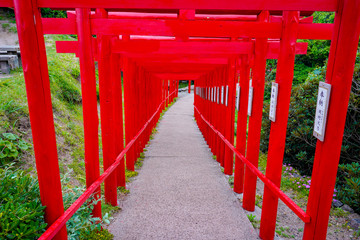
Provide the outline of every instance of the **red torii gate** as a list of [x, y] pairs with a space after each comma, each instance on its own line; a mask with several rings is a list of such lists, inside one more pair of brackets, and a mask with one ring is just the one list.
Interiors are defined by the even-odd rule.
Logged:
[[[255, 38], [255, 53], [253, 57], [253, 84], [254, 94], [253, 111], [249, 121], [249, 134], [246, 159], [244, 155], [244, 133], [234, 149], [230, 123], [234, 121], [233, 114], [237, 58], [230, 54], [226, 57], [229, 62], [226, 68], [195, 72], [187, 76], [196, 79], [196, 86], [202, 87], [201, 99], [197, 91], [195, 99], [196, 118], [211, 148], [219, 146], [215, 154], [222, 157], [227, 174], [232, 173], [232, 152], [237, 156], [235, 176], [236, 191], [242, 191], [241, 160], [246, 166], [244, 197], [244, 208], [251, 209], [256, 175], [266, 183], [260, 237], [270, 240], [274, 235], [277, 202], [279, 196], [305, 223], [304, 239], [325, 239], [329, 212], [334, 187], [344, 125], [360, 28], [360, 2], [353, 0], [306, 0], [299, 2], [289, 2], [285, 0], [271, 1], [231, 0], [223, 1], [177, 0], [171, 1], [151, 0], [146, 2], [139, 0], [117, 2], [112, 0], [97, 1], [67, 0], [0, 0], [0, 6], [15, 8], [16, 17], [27, 91], [37, 167], [42, 201], [46, 207], [46, 219], [49, 224], [54, 223], [41, 238], [51, 238], [58, 232], [57, 239], [66, 238], [65, 223], [82, 203], [94, 192], [107, 177], [109, 185], [114, 185], [113, 171], [121, 164], [125, 153], [132, 147], [130, 161], [140, 152], [157, 120], [167, 96], [168, 81], [152, 81], [158, 77], [175, 78], [185, 76], [186, 72], [173, 73], [169, 72], [150, 74], [130, 59], [123, 59], [124, 76], [136, 77], [134, 81], [124, 81], [124, 89], [129, 89], [129, 84], [152, 82], [153, 97], [144, 88], [140, 88], [145, 97], [127, 95], [125, 90], [125, 100], [147, 113], [125, 137], [132, 136], [124, 150], [109, 150], [109, 161], [104, 174], [99, 177], [98, 154], [98, 142], [86, 140], [97, 135], [97, 119], [94, 65], [94, 50], [91, 35], [99, 35], [101, 40], [98, 56], [99, 70], [104, 68], [104, 60], [111, 64], [111, 75], [103, 75], [100, 85], [104, 87], [100, 94], [104, 96], [114, 96], [114, 92], [121, 93], [121, 85], [116, 85], [120, 61], [114, 52], [108, 52], [109, 39], [104, 35], [140, 35], [161, 36], [174, 35], [179, 45], [184, 41], [192, 41], [192, 37], [232, 38], [237, 43], [238, 38]], [[326, 82], [332, 85], [326, 132], [324, 142], [318, 141], [314, 164], [312, 185], [306, 214], [301, 210], [285, 195], [279, 191], [283, 151], [284, 147], [296, 42], [299, 39], [332, 39]], [[88, 190], [64, 214], [61, 193], [48, 75], [43, 34], [50, 30], [52, 25], [55, 32], [65, 34], [78, 34], [80, 66], [82, 70], [82, 80], [85, 138], [87, 181]], [[262, 100], [268, 38], [281, 39], [276, 81], [279, 85], [277, 120], [272, 123], [266, 177], [256, 170], [262, 111]], [[242, 53], [240, 59], [241, 86], [238, 133], [243, 130], [247, 92], [250, 58], [247, 53]], [[134, 21], [129, 14], [113, 13], [115, 19], [97, 18], [90, 15], [90, 8], [124, 11], [156, 11], [173, 14], [142, 19]], [[305, 15], [313, 11], [336, 11], [334, 30], [332, 24], [311, 24], [306, 21], [302, 24], [297, 11], [302, 11]], [[76, 18], [69, 18], [62, 25], [62, 20], [42, 20], [38, 9], [45, 7], [76, 10]], [[116, 128], [106, 120], [112, 117], [119, 123], [118, 102], [111, 107], [101, 103], [102, 126], [105, 132]], [[196, 9], [196, 13], [204, 14], [215, 13], [230, 13], [237, 16], [239, 23], [211, 15], [212, 22], [203, 21], [207, 16], [195, 16], [195, 10], [185, 11], [180, 9]], [[221, 99], [219, 86], [229, 85], [227, 98], [222, 98], [223, 104], [210, 102], [210, 87], [217, 86], [217, 100]], [[213, 113], [226, 112], [226, 125], [221, 124]], [[204, 59], [216, 56], [213, 52], [205, 52], [199, 56]], [[143, 57], [143, 52], [129, 54], [128, 58], [134, 59]], [[147, 56], [150, 60], [155, 57], [166, 58], [166, 52]], [[282, 22], [278, 17], [269, 17], [269, 13], [263, 10], [268, 10], [272, 14], [281, 14], [284, 10]], [[180, 10], [180, 19], [174, 19], [173, 13]], [[125, 117], [134, 116], [134, 112], [126, 112]], [[145, 102], [150, 108], [144, 108], [145, 99], [152, 102]], [[184, 59], [192, 55], [180, 54]], [[212, 43], [223, 39], [210, 39]], [[106, 77], [115, 78], [106, 82]], [[253, 15], [258, 15], [256, 23]], [[138, 138], [144, 132], [145, 137]], [[221, 128], [220, 132], [213, 126]], [[252, 15], [247, 18], [242, 15]], [[227, 17], [233, 20], [237, 17]]]

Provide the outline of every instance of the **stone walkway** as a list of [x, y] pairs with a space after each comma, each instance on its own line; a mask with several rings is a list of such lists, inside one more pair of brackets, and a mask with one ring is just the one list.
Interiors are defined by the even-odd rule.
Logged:
[[116, 239], [230, 239], [258, 239], [256, 233], [228, 184], [216, 161], [212, 159], [212, 155], [195, 123], [193, 116], [193, 94], [184, 94], [165, 114], [158, 127], [158, 131], [148, 148], [144, 162], [139, 174], [130, 186], [130, 195], [121, 203], [122, 211], [116, 217], [109, 229]]

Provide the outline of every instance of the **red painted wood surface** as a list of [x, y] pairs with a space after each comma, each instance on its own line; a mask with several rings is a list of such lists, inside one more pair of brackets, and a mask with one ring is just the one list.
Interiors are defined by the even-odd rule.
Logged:
[[[62, 197], [59, 166], [58, 161], [55, 131], [54, 125], [49, 78], [44, 40], [40, 18], [40, 13], [35, 1], [27, 0], [15, 0], [15, 14], [20, 45], [25, 82], [29, 111], [37, 173], [38, 175], [40, 194], [42, 205], [47, 206], [45, 209], [45, 221], [49, 224], [54, 223], [64, 212]], [[59, 233], [56, 239], [67, 239], [67, 235], [66, 228], [59, 228]]]
[[[245, 157], [246, 142], [247, 120], [248, 99], [249, 89], [249, 79], [250, 71], [249, 60], [247, 56], [243, 56], [240, 60], [240, 97], [238, 114], [237, 125], [236, 149]], [[239, 193], [243, 193], [244, 175], [244, 165], [240, 158], [236, 156], [235, 160], [234, 179], [234, 192]], [[255, 48], [257, 45], [255, 43]]]
[[[254, 1], [250, 0], [244, 0], [240, 2], [235, 0], [216, 1], [214, 0], [209, 1], [197, 0], [175, 0], [171, 1], [153, 0], [144, 1], [140, 0], [125, 0], [120, 3], [115, 0], [105, 0], [100, 2], [96, 0], [89, 0], [85, 1], [81, 0], [38, 0], [39, 7], [57, 8], [66, 9], [72, 9], [78, 7], [85, 7], [115, 9], [138, 9], [142, 10], [147, 9], [169, 10], [186, 9], [213, 10], [235, 10], [247, 12], [254, 11], [259, 14], [259, 10], [288, 10], [311, 11], [335, 11], [337, 8], [337, 1], [333, 0], [304, 0], [300, 2], [296, 1], [278, 0], [275, 1], [267, 0]], [[8, 4], [9, 0], [1, 0]]]
[[[114, 148], [114, 152], [117, 157], [124, 149], [124, 145], [123, 120], [123, 104], [122, 97], [123, 99], [122, 88], [122, 83], [120, 63], [120, 55], [113, 53], [111, 55], [110, 65], [112, 90], [112, 96], [114, 104], [113, 105], [114, 132], [113, 136]], [[121, 161], [117, 170], [116, 177], [117, 175], [117, 186], [126, 187], [125, 170], [125, 161]]]
[[[77, 9], [78, 37], [80, 45], [79, 50], [80, 73], [81, 79], [82, 98], [83, 108], [84, 135], [85, 155], [85, 162], [86, 182], [87, 188], [96, 181], [100, 175], [99, 162], [98, 124], [99, 125], [97, 106], [96, 85], [95, 68], [93, 58], [92, 46], [89, 23], [90, 21], [89, 17], [90, 11], [89, 9]], [[102, 218], [101, 211], [101, 201], [93, 208], [93, 216]], [[100, 197], [101, 192], [99, 187], [94, 194], [96, 198]]]
[[[115, 161], [115, 148], [114, 135], [113, 137], [114, 132], [113, 103], [114, 105], [113, 93], [113, 89], [111, 81], [111, 71], [108, 69], [111, 64], [111, 41], [111, 36], [100, 36], [99, 43], [99, 59], [98, 63], [99, 75], [99, 88], [100, 106], [101, 128], [103, 160], [104, 171]], [[109, 176], [105, 181], [104, 187], [105, 191], [105, 202], [117, 207], [117, 182], [115, 173]]]
[[342, 142], [349, 97], [352, 83], [355, 60], [359, 40], [360, 30], [360, 1], [353, 1], [346, 0], [340, 1], [339, 9], [336, 14], [335, 21], [335, 29], [330, 50], [327, 69], [326, 80], [332, 87], [324, 142], [317, 141], [309, 198], [307, 208], [307, 212], [311, 217], [312, 221], [305, 225], [304, 234], [304, 239], [326, 239], [328, 222], [335, 184]]
[[[227, 174], [232, 175], [233, 160], [232, 155], [236, 154], [234, 185], [234, 191], [242, 193], [244, 187], [243, 208], [253, 211], [257, 176], [265, 183], [264, 199], [260, 235], [264, 239], [272, 239], [274, 235], [278, 197], [306, 223], [303, 239], [325, 239], [328, 220], [340, 151], [343, 131], [360, 28], [359, 2], [349, 0], [307, 0], [303, 1], [265, 0], [240, 2], [232, 0], [221, 1], [183, 0], [166, 1], [158, 0], [143, 1], [137, 0], [119, 2], [114, 0], [94, 1], [70, 0], [54, 0], [22, 1], [0, 0], [0, 7], [15, 7], [29, 106], [42, 203], [46, 206], [46, 221], [51, 224], [63, 211], [53, 122], [43, 34], [77, 34], [79, 41], [57, 42], [57, 52], [74, 53], [80, 60], [85, 140], [85, 160], [87, 192], [52, 225], [42, 239], [53, 237], [83, 202], [94, 192], [100, 193], [100, 183], [105, 180], [105, 200], [116, 206], [116, 186], [125, 186], [125, 152], [127, 169], [134, 170], [134, 164], [148, 141], [162, 110], [177, 97], [178, 80], [189, 80], [194, 80], [194, 92], [195, 116], [198, 126], [211, 150]], [[307, 54], [307, 43], [296, 43], [296, 39], [332, 39], [326, 82], [333, 85], [330, 103], [328, 124], [325, 141], [317, 144], [312, 181], [307, 212], [303, 211], [279, 189], [287, 123], [295, 54]], [[266, 59], [279, 59], [276, 81], [279, 85], [279, 95], [276, 121], [271, 128], [266, 177], [257, 168], [260, 133], [261, 129], [265, 66]], [[105, 173], [99, 178], [98, 120], [94, 61], [99, 61], [101, 122]], [[237, 71], [235, 66], [240, 68], [241, 98], [238, 125], [236, 150], [233, 145], [235, 78]], [[249, 119], [248, 138], [246, 139], [246, 116], [249, 68], [252, 68], [254, 95], [252, 115]], [[68, 12], [68, 19], [41, 19], [38, 7], [77, 10]], [[306, 17], [315, 11], [337, 11], [335, 24], [313, 24], [313, 17]], [[125, 149], [123, 142], [124, 138], [122, 112], [121, 67], [124, 75]], [[94, 209], [95, 216], [101, 216], [100, 202]], [[227, 103], [220, 91], [225, 90], [229, 86]], [[56, 236], [60, 239], [67, 237], [64, 229]], [[241, 60], [239, 65], [227, 63], [236, 58]], [[245, 183], [242, 182], [245, 163]], [[247, 139], [248, 145], [245, 158], [245, 147]], [[42, 86], [43, 92], [39, 92], [38, 86]], [[40, 126], [46, 129], [40, 133]], [[49, 179], [53, 184], [49, 187]]]
[[[228, 74], [227, 79], [227, 83], [225, 89], [225, 94], [226, 117], [225, 136], [229, 142], [233, 145], [234, 143], [234, 132], [235, 110], [235, 97], [236, 93], [235, 89], [236, 85], [236, 60], [237, 59], [233, 58], [229, 60], [229, 64], [227, 74]], [[225, 148], [224, 163], [224, 173], [228, 175], [233, 175], [233, 170], [234, 154], [229, 148]]]
[[[172, 20], [133, 19], [101, 19], [97, 18], [91, 20], [92, 30], [92, 34], [136, 35], [165, 36], [170, 36], [185, 35], [195, 37], [229, 38], [244, 37], [264, 37], [276, 39], [280, 38], [281, 34], [281, 22], [269, 22], [265, 23], [257, 22], [229, 21], [196, 20], [188, 21], [180, 20], [176, 19]], [[297, 35], [298, 39], [331, 39], [333, 24], [307, 23], [301, 23]], [[44, 30], [44, 34], [76, 34], [76, 23], [75, 19], [49, 18], [43, 18]]]
[[[251, 115], [249, 118], [248, 135], [246, 151], [246, 158], [256, 167], [258, 167], [258, 161], [260, 149], [261, 126], [262, 122], [263, 104], [266, 64], [267, 40], [263, 38], [257, 38], [255, 44], [255, 50], [252, 82], [253, 92], [252, 110]], [[247, 167], [245, 170], [244, 190], [243, 201], [243, 208], [249, 211], [254, 211], [255, 207], [256, 185], [257, 179], [256, 175], [251, 172]], [[259, 21], [265, 22], [269, 20], [269, 12], [263, 11], [259, 16]]]
[[[294, 45], [296, 41], [298, 23], [299, 21], [299, 12], [291, 11], [293, 12], [284, 12], [283, 15], [284, 28], [281, 40], [280, 51], [277, 68], [276, 81], [279, 85], [276, 114], [276, 121], [271, 123], [267, 163], [266, 171], [266, 175], [275, 185], [279, 187], [281, 182], [281, 178], [284, 152], [285, 148], [286, 132], [288, 117], [290, 102], [295, 56], [295, 52]], [[268, 187], [265, 187], [264, 190], [262, 211], [260, 229], [260, 237], [264, 239], [274, 239], [276, 220], [278, 204], [278, 197], [272, 193]]]

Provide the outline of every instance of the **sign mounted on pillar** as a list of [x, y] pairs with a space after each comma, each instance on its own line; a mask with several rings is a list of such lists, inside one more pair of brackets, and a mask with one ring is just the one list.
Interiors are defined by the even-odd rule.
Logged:
[[252, 108], [253, 93], [252, 80], [250, 80], [249, 85], [248, 103], [248, 116], [251, 116]]
[[239, 112], [240, 97], [240, 85], [238, 82], [236, 85], [236, 108]]
[[278, 88], [278, 83], [272, 82], [271, 94], [270, 105], [269, 115], [269, 119], [274, 122], [276, 121], [276, 108], [277, 104]]
[[317, 104], [315, 117], [314, 122], [314, 128], [313, 135], [321, 141], [325, 141], [324, 140], [326, 125], [327, 115], [329, 104], [331, 88], [331, 85], [320, 81], [319, 86], [317, 101]]
[[211, 89], [211, 102], [215, 101], [214, 100], [214, 96], [213, 98], [214, 94], [213, 96], [214, 92], [214, 88], [212, 86]]
[[214, 87], [213, 96], [213, 102], [216, 102], [216, 87]]
[[225, 106], [228, 106], [228, 90], [229, 88], [228, 87], [230, 86], [226, 85], [226, 95], [225, 102]]
[[221, 104], [224, 104], [224, 86], [221, 86]]

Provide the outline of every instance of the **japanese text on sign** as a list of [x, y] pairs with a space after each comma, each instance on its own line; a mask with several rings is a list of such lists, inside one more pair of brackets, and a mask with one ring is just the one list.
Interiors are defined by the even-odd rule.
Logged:
[[276, 108], [277, 104], [278, 88], [278, 83], [273, 82], [272, 84], [271, 93], [270, 106], [269, 115], [269, 119], [274, 122], [276, 121]]
[[319, 86], [317, 101], [317, 104], [315, 117], [314, 122], [314, 130], [313, 135], [321, 141], [324, 141], [325, 132], [326, 126], [327, 114], [329, 102], [330, 97], [331, 85], [320, 81]]

